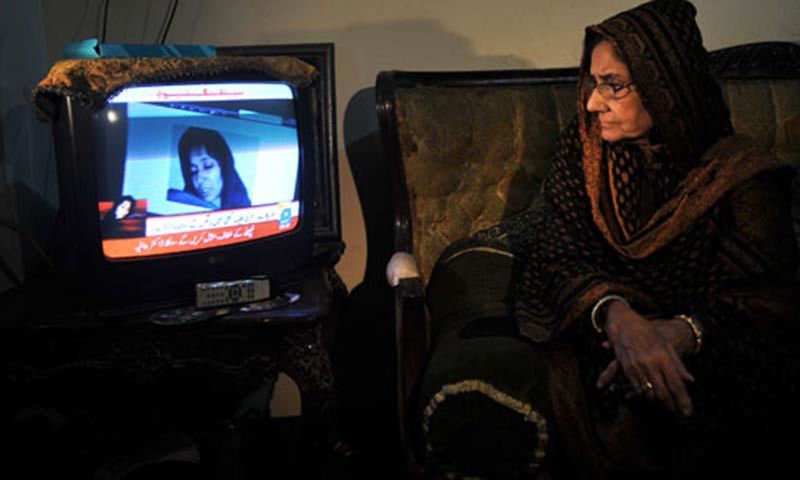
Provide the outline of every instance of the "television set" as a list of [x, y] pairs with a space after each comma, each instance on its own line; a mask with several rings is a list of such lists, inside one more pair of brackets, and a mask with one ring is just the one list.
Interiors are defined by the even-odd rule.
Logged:
[[[196, 304], [197, 285], [269, 279], [274, 287], [284, 281], [292, 281], [321, 262], [335, 262], [342, 250], [339, 225], [336, 155], [329, 136], [335, 130], [332, 98], [332, 45], [327, 45], [244, 48], [213, 58], [148, 58], [83, 60], [58, 79], [59, 88], [39, 89], [47, 100], [37, 99], [52, 118], [58, 170], [60, 207], [55, 246], [56, 265], [86, 309], [94, 315], [113, 316]], [[317, 69], [289, 54], [298, 48], [317, 65]]]

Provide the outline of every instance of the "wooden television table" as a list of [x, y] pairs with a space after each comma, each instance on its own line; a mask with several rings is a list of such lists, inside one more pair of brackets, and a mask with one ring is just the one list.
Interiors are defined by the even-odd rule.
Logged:
[[203, 470], [203, 478], [248, 478], [272, 469], [269, 450], [281, 441], [269, 437], [269, 406], [278, 372], [285, 372], [300, 388], [302, 413], [298, 443], [304, 460], [287, 470], [316, 468], [307, 458], [321, 455], [331, 427], [333, 404], [333, 371], [329, 352], [345, 289], [332, 267], [317, 267], [272, 288], [278, 292], [300, 294], [296, 301], [277, 308], [258, 312], [238, 312], [174, 321], [156, 312], [113, 318], [92, 318], [75, 310], [69, 299], [44, 286], [23, 288], [0, 295], [0, 415], [3, 456], [38, 475], [73, 473], [83, 477], [119, 478], [145, 464], [172, 460], [172, 468]]

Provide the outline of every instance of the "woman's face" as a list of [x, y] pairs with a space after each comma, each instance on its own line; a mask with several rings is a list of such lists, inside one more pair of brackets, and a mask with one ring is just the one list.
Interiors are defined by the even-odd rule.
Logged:
[[[631, 140], [644, 139], [654, 125], [651, 117], [644, 107], [635, 85], [631, 85], [628, 91], [624, 88], [617, 93], [622, 98], [604, 98], [597, 89], [592, 90], [587, 101], [587, 110], [597, 114], [601, 131], [602, 138], [609, 142], [617, 142], [623, 140]], [[590, 74], [597, 85], [604, 83], [608, 84], [625, 85], [633, 81], [628, 68], [615, 54], [611, 43], [607, 41], [602, 41], [595, 46], [592, 52]]]
[[220, 164], [217, 159], [209, 155], [204, 145], [190, 150], [190, 157], [192, 180], [195, 191], [206, 201], [219, 205], [220, 198], [223, 186], [223, 182]]

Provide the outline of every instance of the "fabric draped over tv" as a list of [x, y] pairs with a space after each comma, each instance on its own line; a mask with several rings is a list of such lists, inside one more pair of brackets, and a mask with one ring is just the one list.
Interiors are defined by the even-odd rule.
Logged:
[[56, 62], [47, 75], [34, 89], [33, 98], [40, 116], [51, 118], [55, 112], [55, 104], [60, 97], [69, 96], [75, 98], [82, 106], [98, 110], [102, 109], [108, 99], [126, 87], [169, 81], [189, 81], [226, 73], [245, 73], [262, 74], [274, 80], [286, 82], [296, 87], [305, 87], [319, 75], [315, 67], [294, 57], [256, 57], [193, 57], [70, 59]]

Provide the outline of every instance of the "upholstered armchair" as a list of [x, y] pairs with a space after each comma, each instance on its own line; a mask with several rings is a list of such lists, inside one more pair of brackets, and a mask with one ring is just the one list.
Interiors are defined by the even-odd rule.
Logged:
[[[575, 113], [577, 68], [526, 71], [444, 72], [380, 72], [376, 85], [377, 110], [391, 184], [394, 251], [385, 274], [394, 293], [393, 320], [396, 334], [397, 400], [400, 438], [412, 473], [452, 476], [507, 477], [536, 477], [549, 460], [552, 431], [547, 422], [549, 398], [535, 359], [527, 358], [522, 340], [513, 336], [513, 323], [481, 322], [486, 318], [512, 318], [510, 294], [516, 273], [516, 261], [508, 250], [479, 248], [467, 252], [476, 268], [475, 281], [451, 278], [447, 267], [460, 259], [448, 257], [447, 246], [541, 201], [539, 192], [558, 134]], [[713, 51], [713, 68], [722, 85], [736, 131], [772, 148], [780, 158], [800, 168], [800, 45], [763, 42]], [[796, 235], [800, 230], [800, 188], [795, 177], [793, 205]], [[491, 282], [481, 268], [494, 269]], [[385, 253], [386, 246], [373, 249]]]

